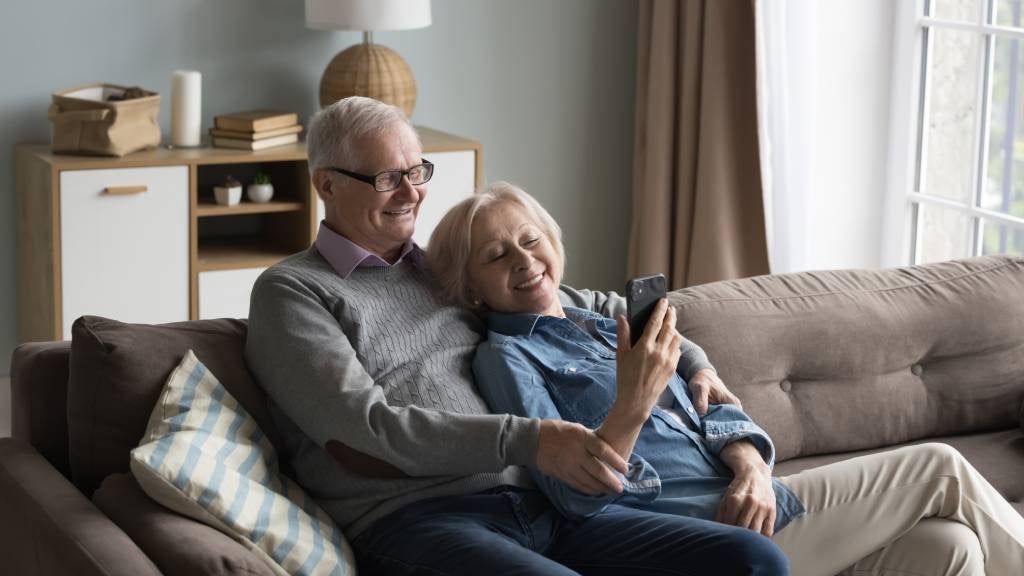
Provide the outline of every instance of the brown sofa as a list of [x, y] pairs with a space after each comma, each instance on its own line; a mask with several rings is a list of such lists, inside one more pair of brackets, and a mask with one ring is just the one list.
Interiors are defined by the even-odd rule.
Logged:
[[[715, 283], [672, 292], [682, 334], [702, 345], [750, 414], [776, 439], [780, 474], [907, 443], [941, 440], [958, 448], [1019, 511], [1024, 511], [1024, 434], [1020, 431], [1024, 397], [1024, 258], [988, 257], [894, 270], [799, 273]], [[0, 551], [7, 574], [270, 574], [258, 559], [224, 534], [159, 507], [145, 496], [128, 473], [128, 452], [141, 439], [152, 406], [168, 374], [189, 347], [253, 414], [272, 440], [278, 438], [259, 391], [241, 359], [246, 325], [240, 320], [197, 321], [157, 326], [127, 324], [87, 316], [75, 322], [72, 342], [28, 343], [15, 349], [12, 365], [13, 438], [0, 440]]]

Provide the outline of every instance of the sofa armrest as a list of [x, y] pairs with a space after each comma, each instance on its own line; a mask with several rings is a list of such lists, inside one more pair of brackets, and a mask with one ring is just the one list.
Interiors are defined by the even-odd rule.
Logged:
[[0, 554], [3, 559], [5, 573], [43, 575], [73, 574], [84, 575], [160, 575], [159, 570], [121, 529], [114, 524], [32, 447], [19, 439], [3, 438], [0, 442]]
[[68, 451], [67, 392], [69, 375], [70, 341], [56, 342], [35, 342], [22, 344], [13, 351], [11, 358], [11, 411], [12, 437], [23, 440], [32, 446], [66, 477], [71, 478]]

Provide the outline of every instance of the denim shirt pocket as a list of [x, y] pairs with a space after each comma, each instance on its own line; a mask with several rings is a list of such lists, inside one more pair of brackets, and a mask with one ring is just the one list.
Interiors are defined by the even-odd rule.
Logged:
[[611, 363], [584, 358], [561, 361], [546, 374], [548, 392], [555, 403], [563, 419], [579, 423], [590, 428], [596, 428], [604, 421], [616, 396], [615, 385], [615, 365]]

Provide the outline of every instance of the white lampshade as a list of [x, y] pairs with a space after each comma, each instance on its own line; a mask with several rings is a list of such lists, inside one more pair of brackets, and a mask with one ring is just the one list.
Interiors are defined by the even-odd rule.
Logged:
[[343, 30], [376, 31], [412, 29], [426, 27], [431, 24], [430, 0], [305, 0], [305, 15], [307, 28], [322, 30]]

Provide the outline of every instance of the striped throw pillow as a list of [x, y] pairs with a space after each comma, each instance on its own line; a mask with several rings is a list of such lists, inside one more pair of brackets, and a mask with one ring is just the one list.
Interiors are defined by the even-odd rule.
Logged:
[[164, 506], [216, 528], [233, 537], [259, 556], [278, 574], [350, 576], [356, 573], [352, 552], [338, 527], [297, 484], [279, 472], [275, 450], [251, 416], [227, 391], [190, 350], [170, 376], [150, 417], [146, 432], [139, 446], [132, 451], [131, 470], [145, 492]]

